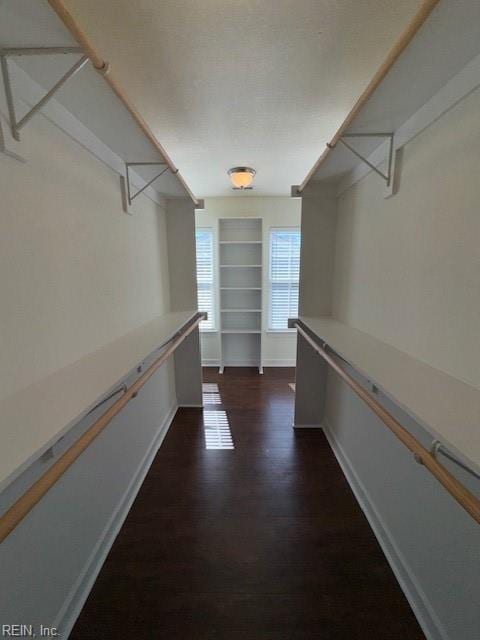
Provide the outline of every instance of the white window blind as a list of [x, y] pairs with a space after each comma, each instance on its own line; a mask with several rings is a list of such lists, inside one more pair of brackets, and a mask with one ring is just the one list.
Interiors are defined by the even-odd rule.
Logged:
[[284, 330], [288, 328], [288, 318], [298, 316], [298, 308], [299, 277], [300, 247], [301, 237], [299, 228], [288, 228], [284, 229], [272, 229], [270, 233], [270, 277], [269, 330]]
[[198, 302], [198, 310], [208, 312], [208, 319], [200, 323], [200, 330], [215, 330], [214, 295], [214, 280], [213, 257], [213, 233], [211, 229], [198, 229], [196, 232], [196, 259]]

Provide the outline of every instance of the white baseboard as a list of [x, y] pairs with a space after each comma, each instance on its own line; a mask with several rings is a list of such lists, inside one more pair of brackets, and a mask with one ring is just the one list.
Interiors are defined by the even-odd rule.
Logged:
[[125, 520], [157, 452], [174, 418], [178, 408], [176, 403], [170, 410], [163, 421], [122, 498], [102, 533], [90, 556], [78, 578], [75, 582], [53, 624], [57, 628], [61, 629], [62, 637], [67, 639], [77, 619], [110, 550]]
[[202, 359], [202, 367], [219, 367], [220, 365], [220, 360], [216, 359]]
[[296, 359], [268, 359], [263, 361], [263, 366], [266, 367], [296, 367]]
[[393, 535], [384, 522], [369, 494], [341, 446], [336, 440], [331, 426], [324, 420], [323, 428], [325, 435], [344, 474], [382, 549], [385, 556], [423, 631], [428, 640], [451, 640], [439, 620], [405, 559], [397, 546]]
[[260, 365], [259, 364], [258, 360], [244, 360], [246, 361], [238, 360], [233, 360], [231, 361], [225, 362], [223, 363], [224, 367], [257, 367]]
[[[263, 361], [263, 367], [290, 367], [294, 368], [296, 365], [296, 359], [271, 359]], [[234, 361], [230, 363], [225, 363], [224, 366], [236, 367], [247, 366], [253, 366], [258, 367], [258, 361]], [[219, 367], [221, 363], [219, 359], [202, 359], [202, 367]]]

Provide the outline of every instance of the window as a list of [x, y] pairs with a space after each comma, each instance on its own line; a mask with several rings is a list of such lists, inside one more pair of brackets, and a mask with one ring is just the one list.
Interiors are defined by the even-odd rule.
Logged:
[[208, 331], [215, 330], [214, 293], [213, 254], [213, 234], [212, 229], [196, 229], [196, 266], [197, 274], [198, 308], [201, 311], [206, 311], [208, 314], [208, 320], [200, 322], [200, 329]]
[[283, 229], [272, 229], [270, 233], [270, 265], [269, 276], [270, 280], [269, 301], [269, 330], [288, 330], [288, 318], [298, 316], [299, 271], [301, 235], [299, 228], [285, 228]]

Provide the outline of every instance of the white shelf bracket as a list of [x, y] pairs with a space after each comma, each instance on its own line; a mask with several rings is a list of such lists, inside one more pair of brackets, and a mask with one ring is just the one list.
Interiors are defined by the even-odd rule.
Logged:
[[[130, 208], [135, 198], [143, 192], [150, 186], [169, 169], [169, 166], [164, 162], [155, 161], [157, 162], [135, 162], [125, 163], [125, 175], [120, 175], [120, 182], [123, 208], [125, 212], [131, 215], [131, 211]], [[140, 167], [142, 166], [161, 166], [165, 167], [141, 188], [134, 193], [132, 191], [132, 185], [130, 179], [130, 167]]]
[[430, 452], [432, 456], [436, 459], [438, 459], [438, 455], [441, 454], [468, 473], [474, 477], [480, 480], [480, 474], [479, 474], [471, 468], [465, 464], [455, 456], [438, 440], [434, 440], [431, 445]]
[[[394, 146], [394, 133], [390, 132], [383, 133], [350, 133], [342, 135], [339, 139], [339, 142], [384, 180], [386, 185], [386, 192], [385, 197], [389, 197], [393, 195], [396, 159], [396, 152]], [[385, 174], [380, 170], [346, 141], [345, 138], [383, 138], [388, 140], [389, 144], [387, 156], [387, 171]], [[333, 149], [336, 145], [327, 144], [328, 148]]]
[[8, 58], [12, 56], [36, 56], [66, 54], [79, 54], [83, 51], [78, 47], [32, 47], [30, 48], [0, 48], [0, 60], [3, 82], [9, 117], [12, 136], [16, 141], [20, 141], [20, 131], [30, 120], [55, 94], [65, 83], [79, 72], [87, 63], [89, 59], [87, 56], [83, 55], [37, 103], [19, 120], [17, 120], [14, 95], [8, 64]]
[[0, 119], [0, 152], [6, 156], [21, 162], [26, 162], [26, 160], [21, 156], [12, 151], [8, 148], [6, 139], [3, 130], [2, 123]]

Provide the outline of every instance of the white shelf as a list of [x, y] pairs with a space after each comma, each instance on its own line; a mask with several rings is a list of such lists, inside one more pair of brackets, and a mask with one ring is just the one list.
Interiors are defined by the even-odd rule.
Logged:
[[[479, 54], [480, 20], [480, 2], [439, 2], [415, 37], [395, 63], [385, 78], [344, 133], [395, 132], [395, 144], [397, 148], [441, 115], [440, 103], [445, 102], [444, 109], [448, 109], [454, 92], [451, 86], [448, 92], [451, 98], [445, 100], [442, 89]], [[311, 181], [342, 181], [346, 173], [361, 165], [361, 161], [339, 143], [312, 176]], [[383, 153], [377, 157], [371, 155], [384, 141], [379, 138], [352, 138], [349, 142], [359, 153], [375, 162], [387, 158]], [[461, 97], [455, 96], [453, 103]], [[426, 107], [430, 114], [426, 115]]]
[[221, 290], [237, 290], [256, 291], [261, 291], [261, 287], [220, 287]]
[[220, 219], [219, 226], [220, 235], [219, 240], [220, 244], [230, 243], [235, 244], [248, 244], [252, 243], [257, 244], [262, 244], [262, 220], [259, 218], [242, 217], [244, 218], [226, 218]]
[[480, 390], [422, 362], [364, 332], [354, 329], [331, 318], [315, 317], [300, 317], [301, 324], [314, 333], [321, 341], [325, 341], [330, 347], [377, 387], [396, 404], [412, 417], [432, 435], [432, 439], [438, 439], [470, 467], [480, 473]]
[[0, 450], [0, 489], [10, 483], [30, 464], [39, 457], [86, 414], [92, 407], [141, 363], [155, 352], [162, 343], [174, 336], [176, 332], [195, 316], [196, 311], [184, 311], [163, 315], [115, 340], [94, 352], [8, 397], [0, 403], [0, 412], [2, 423], [2, 446]]
[[225, 329], [220, 332], [223, 334], [261, 334], [261, 330], [259, 329]]
[[[123, 162], [142, 161], [163, 162], [161, 155], [147, 138], [126, 108], [90, 63], [73, 78], [67, 82], [41, 110], [43, 115], [118, 173], [124, 170]], [[47, 2], [30, 1], [1, 3], [0, 40], [3, 46], [13, 47], [52, 46], [79, 46]], [[64, 55], [11, 57], [9, 63], [17, 101], [33, 106], [32, 102], [33, 94], [37, 94], [33, 103], [48, 91], [77, 59], [78, 55]], [[166, 197], [185, 196], [185, 191], [177, 176], [168, 170], [147, 191], [152, 190]], [[135, 186], [140, 187], [158, 173], [158, 167], [144, 166], [132, 171]], [[22, 134], [26, 139], [30, 136], [28, 126]]]
[[219, 264], [221, 301], [220, 305], [222, 366], [252, 366], [252, 362], [261, 367], [262, 327], [262, 279], [262, 220], [258, 218], [227, 218], [219, 220]]

